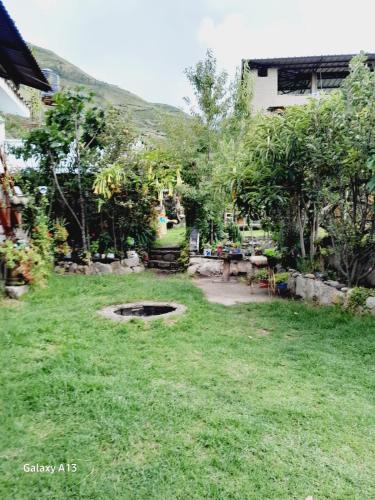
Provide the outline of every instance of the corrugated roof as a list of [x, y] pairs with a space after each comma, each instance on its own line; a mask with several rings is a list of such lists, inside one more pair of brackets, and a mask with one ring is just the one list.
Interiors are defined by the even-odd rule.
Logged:
[[51, 90], [48, 82], [31, 52], [4, 6], [1, 0], [0, 1], [0, 77], [11, 80], [16, 84], [23, 84], [40, 90], [47, 91]]
[[[312, 69], [317, 70], [326, 69], [343, 68], [348, 67], [349, 61], [357, 54], [346, 54], [342, 55], [324, 55], [314, 56], [292, 57], [272, 58], [250, 59], [243, 60], [243, 63], [248, 65], [253, 69], [276, 67], [280, 68], [303, 69]], [[375, 54], [373, 53], [366, 54], [368, 62], [375, 63]]]

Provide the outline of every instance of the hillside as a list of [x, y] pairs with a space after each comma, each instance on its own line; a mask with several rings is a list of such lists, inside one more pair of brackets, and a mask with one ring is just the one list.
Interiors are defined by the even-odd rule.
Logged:
[[[134, 94], [117, 86], [100, 81], [92, 77], [76, 66], [49, 50], [31, 45], [31, 49], [41, 68], [49, 68], [55, 71], [60, 75], [61, 88], [75, 88], [78, 86], [82, 86], [95, 93], [95, 98], [98, 103], [104, 106], [111, 104], [118, 106], [126, 112], [136, 128], [141, 133], [145, 135], [160, 135], [160, 124], [163, 116], [168, 115], [183, 115], [183, 112], [177, 108], [166, 104], [152, 103], [146, 101]], [[20, 136], [28, 121], [14, 116], [8, 116], [6, 120], [7, 122], [8, 135], [14, 137]]]

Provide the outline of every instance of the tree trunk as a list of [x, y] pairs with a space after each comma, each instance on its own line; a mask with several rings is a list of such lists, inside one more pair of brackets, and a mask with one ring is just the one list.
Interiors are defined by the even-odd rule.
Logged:
[[82, 232], [82, 228], [81, 223], [77, 216], [75, 212], [67, 200], [65, 196], [59, 183], [55, 167], [53, 161], [51, 164], [51, 168], [55, 185], [58, 191], [63, 202], [71, 213], [79, 228]]
[[306, 252], [304, 238], [304, 224], [302, 221], [301, 208], [299, 203], [298, 206], [298, 224], [300, 241], [301, 253], [302, 258], [305, 258], [306, 256]]
[[79, 195], [79, 201], [81, 217], [81, 231], [82, 245], [84, 252], [88, 252], [89, 250], [87, 233], [87, 229], [85, 208], [85, 201], [83, 193], [82, 185], [81, 172], [80, 158], [79, 141], [79, 131], [77, 121], [76, 123], [76, 164], [78, 181]]

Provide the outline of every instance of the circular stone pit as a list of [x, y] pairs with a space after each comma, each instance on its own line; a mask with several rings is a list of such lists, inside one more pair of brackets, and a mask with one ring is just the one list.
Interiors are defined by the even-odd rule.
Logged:
[[142, 319], [146, 321], [180, 315], [186, 311], [186, 307], [180, 304], [172, 303], [145, 301], [146, 302], [129, 303], [109, 306], [97, 312], [106, 318], [118, 321], [129, 321], [135, 318]]

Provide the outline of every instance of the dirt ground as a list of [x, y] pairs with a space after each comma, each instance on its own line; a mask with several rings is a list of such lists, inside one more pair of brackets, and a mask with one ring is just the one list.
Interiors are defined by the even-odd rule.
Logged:
[[240, 303], [256, 303], [267, 302], [278, 299], [269, 295], [268, 289], [259, 288], [259, 285], [248, 286], [246, 283], [233, 278], [228, 282], [223, 282], [221, 278], [195, 278], [193, 281], [204, 293], [208, 301], [228, 306]]

